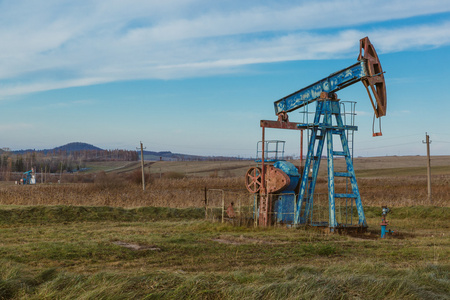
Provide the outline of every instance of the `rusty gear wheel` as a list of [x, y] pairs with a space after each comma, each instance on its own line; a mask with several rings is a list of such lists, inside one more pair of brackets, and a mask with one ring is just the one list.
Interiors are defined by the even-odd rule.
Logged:
[[245, 182], [247, 190], [252, 193], [256, 193], [260, 191], [261, 185], [261, 168], [257, 167], [251, 167], [247, 172], [245, 178]]

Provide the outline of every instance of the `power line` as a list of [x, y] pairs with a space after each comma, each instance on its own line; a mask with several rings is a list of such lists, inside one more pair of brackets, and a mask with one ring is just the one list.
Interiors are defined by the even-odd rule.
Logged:
[[407, 142], [409, 143], [398, 144], [386, 146], [376, 147], [367, 148], [361, 149], [357, 149], [358, 151], [367, 150], [377, 149], [386, 148], [390, 148], [398, 146], [414, 144], [416, 144], [416, 142]]
[[[393, 137], [387, 138], [383, 138], [383, 141], [387, 140], [391, 140], [393, 139], [398, 140], [400, 138], [410, 137], [417, 136], [422, 136], [419, 134], [413, 134], [411, 135], [404, 135]], [[362, 140], [358, 141], [361, 143], [362, 142], [377, 142], [373, 139], [369, 140]]]
[[434, 140], [434, 142], [441, 143], [450, 143], [450, 141], [442, 141], [436, 140], [438, 141]]

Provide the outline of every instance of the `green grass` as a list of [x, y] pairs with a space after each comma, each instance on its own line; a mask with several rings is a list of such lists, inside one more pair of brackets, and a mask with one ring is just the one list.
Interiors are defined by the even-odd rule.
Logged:
[[[23, 297], [34, 299], [52, 299], [56, 298], [67, 299], [121, 299], [142, 298], [151, 299], [168, 298], [191, 299], [195, 298], [208, 299], [306, 299], [373, 298], [386, 297], [416, 299], [444, 299], [448, 288], [445, 284], [448, 279], [448, 268], [430, 265], [420, 269], [414, 269], [402, 272], [387, 272], [382, 276], [377, 276], [378, 270], [364, 266], [364, 273], [354, 273], [349, 276], [349, 271], [362, 267], [353, 265], [351, 270], [333, 268], [319, 269], [308, 267], [289, 266], [278, 269], [269, 269], [265, 272], [254, 274], [238, 271], [225, 274], [197, 274], [193, 275], [180, 272], [152, 271], [144, 275], [128, 275], [102, 272], [91, 275], [74, 274], [55, 272], [53, 268], [34, 275], [23, 273], [18, 277], [12, 276], [3, 281], [0, 290], [4, 298]], [[22, 287], [17, 293], [18, 286]], [[384, 267], [378, 264], [377, 268]]]
[[145, 207], [130, 209], [103, 206], [99, 207], [71, 206], [66, 206], [61, 205], [57, 206], [0, 206], [0, 224], [27, 223], [59, 223], [63, 222], [110, 221], [151, 221], [163, 219], [186, 219], [193, 218], [198, 219], [204, 217], [204, 209], [198, 208], [191, 208], [181, 209], [158, 207]]
[[[395, 208], [389, 216], [391, 227], [403, 234], [398, 238], [379, 239], [380, 208], [368, 206], [365, 210], [371, 233], [357, 237], [326, 234], [310, 228], [290, 229], [280, 227], [262, 228], [235, 227], [228, 224], [210, 223], [202, 220], [202, 209], [181, 210], [142, 208], [129, 210], [104, 207], [41, 206], [37, 207], [16, 207], [9, 209], [0, 208], [0, 299], [160, 299], [345, 299], [349, 298], [378, 299], [384, 297], [400, 299], [447, 299], [450, 292], [450, 278], [448, 223], [450, 208], [422, 207]], [[118, 241], [144, 246], [151, 246], [157, 250], [133, 250], [114, 244]]]

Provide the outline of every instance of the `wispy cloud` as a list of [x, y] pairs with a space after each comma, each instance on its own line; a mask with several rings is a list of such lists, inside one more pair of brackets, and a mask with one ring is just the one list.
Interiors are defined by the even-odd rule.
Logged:
[[0, 124], [0, 132], [1, 132], [20, 131], [25, 130], [32, 128], [33, 128], [33, 125], [28, 123], [15, 123], [13, 124]]
[[355, 111], [356, 115], [361, 116], [373, 116], [374, 114], [373, 112], [363, 111]]
[[58, 107], [64, 107], [62, 108], [81, 106], [85, 106], [90, 105], [94, 103], [94, 101], [90, 100], [83, 100], [65, 101], [63, 100], [54, 104], [51, 104], [51, 106]]
[[408, 115], [412, 114], [410, 110], [394, 110], [396, 111], [392, 111], [388, 114], [395, 117], [396, 117]]
[[355, 56], [360, 38], [368, 35], [381, 53], [450, 45], [450, 22], [434, 22], [425, 17], [409, 26], [393, 27], [382, 22], [450, 12], [450, 1], [410, 1], [407, 5], [401, 0], [379, 1], [375, 6], [372, 1], [333, 0], [323, 1], [264, 1], [228, 1], [224, 3], [201, 0], [151, 1], [63, 1], [49, 0], [44, 2], [27, 1], [0, 2], [0, 97], [78, 86], [82, 86], [123, 80], [160, 78], [164, 79], [203, 76], [237, 71], [246, 65], [294, 60], [327, 59]]

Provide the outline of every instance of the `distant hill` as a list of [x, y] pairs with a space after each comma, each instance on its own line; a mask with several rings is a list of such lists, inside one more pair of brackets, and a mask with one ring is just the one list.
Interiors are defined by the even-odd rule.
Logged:
[[73, 142], [62, 146], [56, 147], [50, 150], [59, 151], [59, 150], [63, 151], [67, 151], [70, 152], [74, 151], [93, 150], [104, 150], [100, 148], [90, 144], [79, 142]]
[[100, 151], [104, 149], [102, 149], [93, 145], [87, 143], [77, 142], [74, 142], [61, 146], [50, 149], [45, 149], [41, 150], [31, 149], [18, 150], [12, 151], [12, 153], [17, 154], [24, 154], [30, 152], [43, 152], [45, 155], [46, 153], [56, 151], [54, 152], [61, 151], [72, 152], [76, 151], [91, 150], [98, 150]]
[[[164, 161], [192, 161], [215, 160], [238, 160], [241, 159], [236, 157], [214, 156], [207, 156], [193, 155], [177, 153], [173, 153], [170, 151], [162, 151], [158, 152], [154, 151], [144, 151], [144, 160], [155, 161], [163, 160]], [[42, 150], [30, 149], [10, 151], [14, 154], [22, 155], [26, 153], [33, 152], [37, 152], [46, 154], [51, 153], [58, 153], [63, 152], [69, 154], [74, 152], [87, 151], [91, 151], [93, 150], [109, 152], [109, 151], [102, 149], [91, 144], [80, 142], [74, 142], [59, 146], [52, 149], [46, 149]], [[137, 155], [138, 159], [140, 159], [140, 151], [133, 151], [123, 150], [126, 152], [132, 152]], [[115, 156], [107, 154], [107, 157], [113, 158]], [[100, 153], [98, 157], [103, 157], [104, 155]], [[0, 150], [0, 154], [2, 153]]]
[[[236, 157], [216, 156], [205, 156], [193, 155], [177, 153], [173, 153], [169, 151], [153, 152], [155, 151], [143, 151], [144, 156], [144, 160], [155, 161], [160, 161], [158, 160], [167, 161], [202, 161], [209, 160], [207, 161], [218, 160], [239, 160], [241, 159]], [[139, 160], [140, 158], [140, 151], [138, 151]]]

